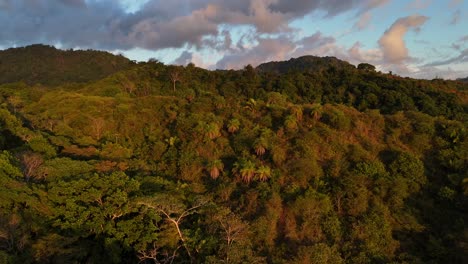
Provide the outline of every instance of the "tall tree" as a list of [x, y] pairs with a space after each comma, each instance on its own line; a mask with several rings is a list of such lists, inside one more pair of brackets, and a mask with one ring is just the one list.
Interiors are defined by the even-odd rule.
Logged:
[[170, 78], [172, 82], [173, 86], [173, 90], [175, 93], [176, 89], [176, 82], [180, 82], [182, 80], [181, 75], [181, 70], [178, 68], [173, 68], [171, 72], [170, 73]]

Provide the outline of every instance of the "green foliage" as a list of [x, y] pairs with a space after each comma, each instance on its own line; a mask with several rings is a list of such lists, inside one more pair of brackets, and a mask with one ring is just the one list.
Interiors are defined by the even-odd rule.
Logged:
[[336, 108], [332, 108], [331, 111], [323, 111], [321, 120], [325, 123], [334, 128], [340, 130], [348, 130], [350, 126], [351, 123], [348, 117], [346, 117], [344, 113], [338, 109]]
[[329, 247], [328, 245], [323, 243], [319, 243], [312, 246], [302, 247], [299, 250], [298, 256], [296, 256], [292, 263], [301, 264], [309, 263], [312, 264], [339, 264], [344, 263], [343, 259], [341, 258], [337, 248], [333, 247]]
[[38, 137], [31, 139], [28, 143], [30, 144], [28, 144], [32, 151], [43, 154], [47, 157], [52, 157], [56, 156], [56, 152], [54, 147], [48, 143], [46, 139], [42, 137]]
[[[460, 82], [416, 80], [378, 73], [371, 65], [352, 66], [335, 58], [305, 57], [284, 62], [267, 63], [256, 68], [248, 66], [238, 71], [209, 71], [190, 65], [183, 67], [166, 66], [156, 61], [134, 64], [119, 56], [91, 51], [61, 51], [41, 46], [0, 51], [0, 58], [7, 56], [0, 68], [0, 147], [0, 262], [25, 263], [466, 263], [466, 211], [468, 192], [467, 164], [468, 138], [466, 132], [466, 85]], [[30, 60], [30, 64], [11, 63], [12, 55]], [[59, 66], [44, 55], [61, 62]]]
[[2, 250], [0, 252], [0, 262], [3, 263], [7, 264], [11, 263], [11, 258], [8, 253]]
[[313, 56], [305, 56], [296, 59], [292, 59], [286, 62], [271, 62], [262, 64], [256, 68], [262, 72], [268, 72], [285, 73], [299, 71], [305, 71], [310, 72], [319, 71], [323, 71], [331, 69], [346, 69], [350, 70], [356, 68], [348, 63], [341, 61], [334, 57], [326, 57], [322, 58]]
[[83, 230], [87, 232], [91, 231], [95, 233], [110, 233], [114, 231], [113, 221], [131, 212], [134, 210], [129, 203], [129, 195], [138, 190], [139, 183], [130, 179], [124, 173], [114, 173], [110, 175], [100, 175], [96, 174], [91, 177], [67, 182], [58, 182], [50, 187], [48, 195], [52, 208], [55, 208], [52, 218], [55, 225], [63, 229], [69, 229], [77, 231]]
[[427, 181], [424, 171], [424, 166], [422, 162], [416, 157], [406, 152], [398, 153], [396, 159], [389, 164], [389, 170], [392, 176], [397, 177], [402, 177], [408, 182], [410, 190], [415, 191], [419, 190]]
[[47, 178], [49, 181], [52, 180], [54, 181], [64, 177], [69, 179], [93, 171], [93, 166], [84, 161], [75, 160], [68, 158], [57, 158], [51, 159], [45, 161], [41, 168], [47, 174]]
[[357, 68], [357, 69], [367, 71], [375, 72], [376, 68], [376, 67], [370, 64], [366, 63], [360, 63]]
[[57, 85], [66, 82], [85, 82], [100, 79], [110, 74], [130, 67], [132, 64], [129, 60], [121, 56], [115, 56], [106, 52], [96, 51], [66, 51], [58, 50], [50, 46], [40, 45], [32, 45], [27, 47], [8, 49], [0, 52], [0, 72], [2, 72], [0, 79], [0, 83], [11, 83], [21, 81], [32, 84]]
[[5, 176], [7, 176], [13, 178], [18, 178], [22, 176], [22, 174], [18, 167], [14, 165], [17, 163], [17, 162], [8, 151], [2, 151], [0, 154], [0, 173]]

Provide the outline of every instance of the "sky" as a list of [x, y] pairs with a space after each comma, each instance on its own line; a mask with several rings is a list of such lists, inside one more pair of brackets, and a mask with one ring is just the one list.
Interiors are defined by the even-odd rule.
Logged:
[[249, 64], [256, 66], [264, 62], [285, 60], [306, 55], [333, 56], [356, 65], [363, 62], [375, 65], [378, 70], [416, 78], [431, 79], [435, 78], [454, 79], [468, 76], [468, 1], [459, 0], [232, 0], [0, 0], [0, 49], [40, 43], [67, 49], [96, 49], [119, 53], [133, 60], [146, 61], [151, 58], [170, 64], [186, 65], [191, 62], [197, 66], [209, 69], [240, 69]]

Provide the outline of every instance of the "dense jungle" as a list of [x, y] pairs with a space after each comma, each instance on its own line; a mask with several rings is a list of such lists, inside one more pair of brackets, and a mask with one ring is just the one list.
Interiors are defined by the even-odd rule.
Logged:
[[468, 86], [467, 82], [440, 79], [426, 80], [404, 78], [394, 74], [380, 72], [367, 62], [355, 66], [335, 58], [307, 56], [280, 62], [269, 62], [256, 67], [247, 64], [242, 70], [205, 70], [191, 63], [185, 66], [165, 65], [154, 58], [146, 62], [131, 61], [122, 56], [94, 50], [59, 50], [42, 44], [0, 51], [0, 263], [460, 263], [468, 263], [468, 143], [467, 132]]

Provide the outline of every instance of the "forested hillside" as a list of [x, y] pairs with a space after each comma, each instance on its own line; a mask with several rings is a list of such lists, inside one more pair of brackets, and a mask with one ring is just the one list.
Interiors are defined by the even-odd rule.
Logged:
[[298, 72], [307, 72], [311, 73], [324, 71], [330, 68], [334, 68], [336, 70], [350, 70], [356, 67], [346, 62], [340, 60], [334, 57], [326, 57], [306, 56], [298, 58], [293, 58], [288, 61], [263, 63], [257, 67], [257, 70], [261, 72], [289, 73]]
[[0, 51], [0, 84], [16, 82], [22, 81], [29, 84], [57, 85], [61, 84], [79, 82], [85, 82], [98, 80], [118, 71], [130, 68], [133, 62], [122, 56], [115, 56], [106, 52], [89, 50], [85, 51], [59, 50], [53, 47], [39, 44], [20, 48], [13, 48]]
[[303, 57], [289, 61], [264, 64], [256, 69], [250, 66], [238, 71], [208, 71], [191, 64], [184, 67], [165, 65], [157, 61], [133, 64], [124, 58], [103, 53], [99, 64], [103, 71], [93, 76], [85, 62], [99, 51], [69, 51], [63, 58], [67, 71], [58, 70], [54, 62], [44, 60], [40, 68], [51, 82], [27, 71], [13, 71], [23, 63], [15, 58], [29, 57], [33, 61], [51, 50], [48, 46], [7, 50], [12, 59], [0, 61], [0, 196], [0, 263], [468, 263], [468, 192], [467, 85], [461, 82], [440, 80], [417, 80], [376, 72], [372, 65], [362, 64], [357, 67], [334, 58]]

